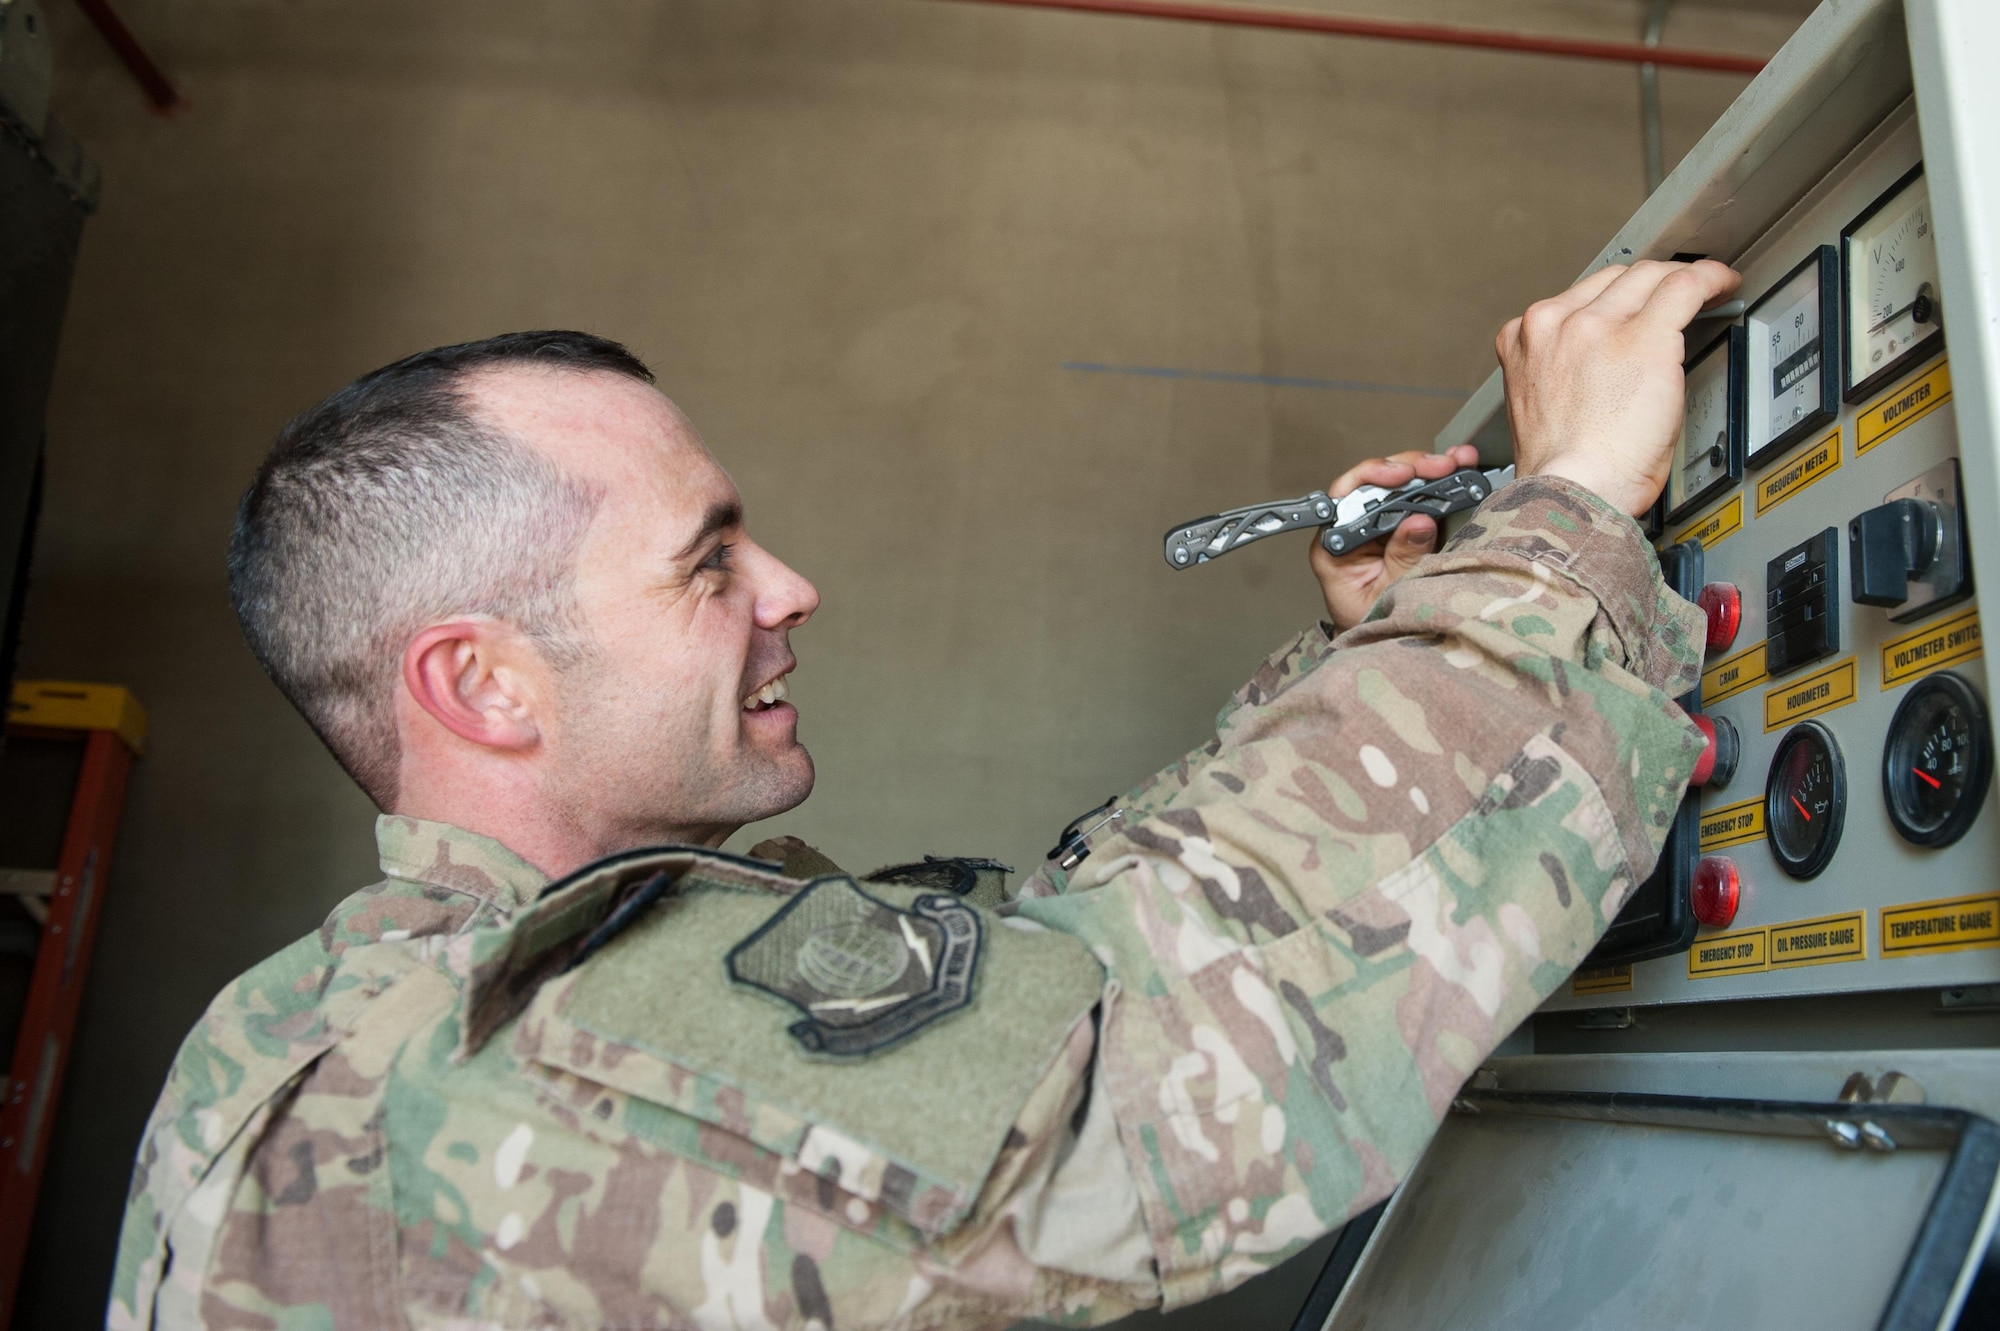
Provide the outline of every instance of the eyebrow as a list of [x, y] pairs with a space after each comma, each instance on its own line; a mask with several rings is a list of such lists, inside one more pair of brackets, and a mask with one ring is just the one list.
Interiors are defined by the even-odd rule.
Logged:
[[699, 528], [692, 537], [675, 555], [676, 560], [688, 558], [711, 537], [717, 533], [738, 525], [742, 522], [743, 514], [740, 503], [732, 500], [714, 502], [708, 509]]

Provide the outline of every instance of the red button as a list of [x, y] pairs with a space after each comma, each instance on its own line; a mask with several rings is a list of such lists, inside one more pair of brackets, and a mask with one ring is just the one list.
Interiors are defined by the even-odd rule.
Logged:
[[1698, 757], [1689, 784], [1696, 788], [1726, 785], [1734, 774], [1740, 753], [1740, 742], [1734, 725], [1725, 718], [1694, 714], [1689, 719], [1702, 734], [1707, 742], [1702, 754]]
[[1733, 643], [1740, 627], [1742, 614], [1741, 592], [1733, 583], [1713, 582], [1705, 585], [1698, 594], [1697, 603], [1707, 616], [1707, 630], [1706, 645], [1710, 651], [1726, 649]]
[[1696, 867], [1691, 895], [1693, 912], [1699, 923], [1712, 928], [1726, 927], [1734, 920], [1740, 901], [1740, 884], [1738, 872], [1732, 860], [1723, 856], [1708, 856], [1701, 859]]

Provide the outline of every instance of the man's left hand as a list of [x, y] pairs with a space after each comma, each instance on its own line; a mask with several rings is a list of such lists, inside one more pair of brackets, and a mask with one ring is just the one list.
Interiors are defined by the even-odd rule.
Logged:
[[[1310, 546], [1310, 566], [1322, 589], [1329, 620], [1339, 632], [1355, 626], [1365, 617], [1382, 593], [1436, 546], [1439, 525], [1429, 516], [1413, 514], [1406, 517], [1392, 534], [1339, 557], [1327, 552], [1315, 537]], [[1458, 469], [1478, 465], [1477, 452], [1471, 445], [1458, 445], [1440, 454], [1410, 450], [1356, 464], [1328, 486], [1327, 493], [1337, 501], [1365, 483], [1394, 489], [1418, 477], [1436, 480]]]

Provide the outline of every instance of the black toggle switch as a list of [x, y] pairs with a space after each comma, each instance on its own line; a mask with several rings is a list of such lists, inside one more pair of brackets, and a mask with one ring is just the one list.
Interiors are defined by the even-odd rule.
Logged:
[[1937, 504], [1913, 498], [1900, 498], [1860, 513], [1849, 524], [1850, 561], [1852, 568], [1852, 599], [1857, 603], [1888, 607], [1900, 605], [1909, 597], [1908, 583], [1930, 569], [1937, 556], [1942, 528]]

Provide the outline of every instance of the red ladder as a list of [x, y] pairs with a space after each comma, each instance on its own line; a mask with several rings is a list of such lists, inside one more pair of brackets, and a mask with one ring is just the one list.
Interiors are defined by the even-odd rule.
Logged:
[[84, 751], [56, 864], [39, 907], [33, 894], [21, 898], [43, 925], [0, 1113], [0, 1330], [10, 1324], [73, 1032], [94, 943], [131, 765], [144, 746], [145, 712], [128, 691], [118, 686], [25, 680], [14, 687], [7, 725], [9, 737], [79, 741]]

